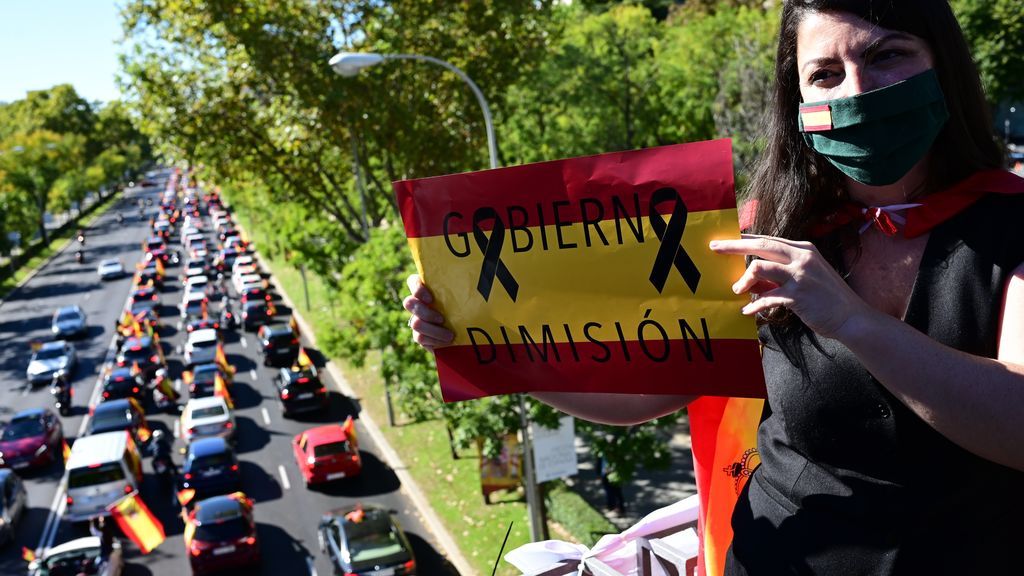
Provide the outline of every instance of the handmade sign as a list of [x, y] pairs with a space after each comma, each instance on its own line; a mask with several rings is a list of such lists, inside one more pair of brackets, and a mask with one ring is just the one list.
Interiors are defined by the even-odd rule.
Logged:
[[456, 335], [453, 345], [437, 350], [437, 364], [444, 400], [456, 401], [498, 394], [539, 391], [709, 395], [763, 397], [765, 390], [754, 320], [739, 313], [749, 297], [735, 295], [730, 288], [745, 270], [743, 257], [716, 255], [707, 248], [711, 240], [739, 237], [730, 142], [717, 140], [541, 163], [394, 183], [408, 240], [421, 277], [433, 293], [436, 305]]

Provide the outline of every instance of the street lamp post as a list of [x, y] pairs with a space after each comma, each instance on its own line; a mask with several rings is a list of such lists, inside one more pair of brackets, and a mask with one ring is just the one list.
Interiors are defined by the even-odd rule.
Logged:
[[[330, 65], [340, 76], [353, 77], [363, 69], [390, 60], [413, 60], [426, 62], [440, 66], [454, 73], [468, 85], [474, 94], [483, 112], [488, 148], [490, 168], [498, 168], [497, 148], [491, 113], [487, 102], [482, 92], [473, 80], [460, 69], [444, 60], [428, 56], [413, 54], [387, 54], [340, 52], [329, 60]], [[528, 417], [523, 394], [518, 394], [518, 403], [524, 452], [524, 481], [530, 526], [531, 540], [538, 541], [546, 539], [546, 528], [533, 463], [532, 444], [529, 433]], [[388, 395], [386, 382], [384, 392]], [[390, 410], [390, 398], [388, 404]]]

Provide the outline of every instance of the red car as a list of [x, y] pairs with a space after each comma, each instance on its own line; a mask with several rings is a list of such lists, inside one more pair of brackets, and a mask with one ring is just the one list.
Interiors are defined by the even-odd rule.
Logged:
[[311, 485], [359, 475], [362, 467], [354, 425], [354, 421], [350, 415], [342, 425], [334, 424], [326, 425], [310, 429], [294, 437], [293, 442], [293, 450], [298, 466], [307, 486]]
[[224, 496], [216, 496], [197, 502], [187, 516], [184, 529], [184, 538], [193, 574], [197, 575], [245, 566], [255, 566], [261, 563], [261, 555], [256, 526], [253, 515], [253, 501], [240, 491]]
[[28, 409], [15, 414], [0, 435], [0, 466], [16, 469], [25, 469], [49, 465], [57, 461], [63, 453], [64, 436], [59, 418], [50, 409]]

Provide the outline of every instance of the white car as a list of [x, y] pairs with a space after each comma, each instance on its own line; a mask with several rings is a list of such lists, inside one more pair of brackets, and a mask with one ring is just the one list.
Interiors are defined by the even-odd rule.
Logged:
[[244, 254], [237, 257], [233, 265], [233, 273], [237, 272], [239, 269], [245, 266], [254, 266], [253, 272], [258, 273], [258, 265], [253, 256], [248, 254]]
[[101, 260], [97, 268], [97, 272], [101, 280], [108, 280], [120, 278], [127, 274], [126, 270], [121, 260], [117, 258], [107, 259]]
[[100, 537], [90, 536], [72, 540], [45, 550], [39, 557], [32, 560], [28, 567], [28, 575], [33, 576], [44, 576], [60, 574], [91, 574], [97, 576], [120, 576], [125, 572], [121, 542], [115, 538], [106, 562], [101, 562], [99, 558], [101, 550]]
[[190, 399], [184, 408], [181, 418], [181, 432], [183, 440], [188, 443], [196, 439], [216, 436], [234, 442], [236, 428], [233, 413], [222, 396], [210, 396], [208, 397]]
[[194, 292], [203, 294], [206, 296], [211, 296], [214, 288], [207, 275], [197, 275], [188, 277], [185, 284], [185, 290], [186, 294]]
[[185, 320], [191, 317], [198, 318], [202, 318], [204, 303], [208, 304], [208, 298], [204, 293], [198, 292], [186, 292], [182, 302], [179, 307], [180, 317]]
[[247, 275], [259, 275], [256, 266], [250, 264], [248, 265], [238, 266], [237, 263], [233, 266], [232, 279], [232, 283], [237, 287], [240, 281], [240, 278]]
[[265, 280], [258, 274], [245, 274], [234, 278], [234, 285], [237, 293], [241, 294], [246, 288], [257, 287], [266, 290], [267, 286]]
[[200, 364], [212, 363], [216, 360], [217, 352], [220, 341], [216, 329], [209, 328], [192, 331], [188, 336], [184, 349], [184, 357], [186, 366], [192, 366]]

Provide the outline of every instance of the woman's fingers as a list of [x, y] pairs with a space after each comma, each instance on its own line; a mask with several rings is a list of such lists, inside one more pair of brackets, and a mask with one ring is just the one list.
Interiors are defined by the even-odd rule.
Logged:
[[762, 293], [786, 284], [792, 277], [792, 272], [786, 265], [766, 260], [753, 260], [738, 281], [733, 284], [732, 289], [735, 294], [742, 294], [747, 292]]
[[422, 300], [412, 295], [403, 298], [403, 307], [412, 314], [414, 318], [418, 318], [430, 323], [437, 324], [443, 324], [444, 318], [441, 314], [432, 308]]
[[429, 305], [433, 303], [433, 298], [432, 294], [426, 286], [422, 282], [418, 274], [411, 274], [407, 279], [407, 285], [411, 295]]
[[429, 344], [435, 347], [450, 344], [454, 338], [454, 334], [444, 326], [427, 322], [414, 316], [409, 323], [409, 325], [413, 332], [413, 340], [425, 346]]
[[722, 254], [733, 254], [752, 255], [767, 260], [784, 264], [791, 263], [804, 248], [787, 243], [772, 237], [760, 237], [746, 238], [738, 240], [718, 240], [710, 242], [709, 247], [712, 251]]

